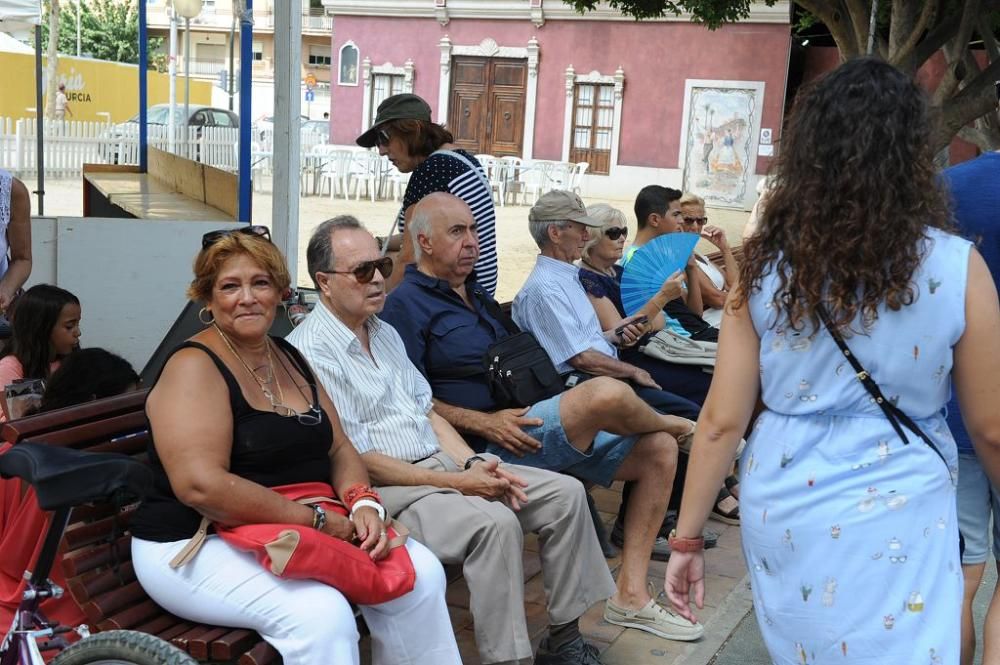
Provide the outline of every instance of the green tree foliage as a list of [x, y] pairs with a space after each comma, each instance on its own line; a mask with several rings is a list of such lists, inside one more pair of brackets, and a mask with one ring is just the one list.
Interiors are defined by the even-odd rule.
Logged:
[[[945, 66], [944, 75], [930, 94], [940, 120], [932, 142], [937, 149], [945, 148], [956, 134], [984, 149], [1000, 149], [1000, 119], [994, 82], [1000, 79], [1000, 0], [880, 0], [873, 48], [884, 59], [913, 76], [932, 58], [941, 57]], [[867, 53], [872, 0], [798, 0], [796, 4], [829, 29], [843, 60]], [[606, 0], [607, 5], [637, 19], [686, 14], [711, 29], [748, 17], [753, 3], [749, 0]], [[600, 0], [563, 0], [581, 12], [593, 10], [600, 4]], [[768, 6], [774, 5], [776, 0], [761, 0]]]
[[[138, 0], [68, 0], [62, 0], [59, 27], [58, 51], [65, 55], [75, 55], [77, 51], [77, 12], [80, 11], [81, 37], [81, 55], [99, 59], [134, 64], [138, 63]], [[164, 41], [160, 38], [149, 38], [148, 43], [150, 69], [164, 70], [165, 58], [157, 52]], [[43, 25], [43, 42], [48, 43], [48, 25]]]

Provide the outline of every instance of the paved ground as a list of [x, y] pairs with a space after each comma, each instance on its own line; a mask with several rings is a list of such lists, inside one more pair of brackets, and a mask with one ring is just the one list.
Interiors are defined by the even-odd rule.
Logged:
[[[603, 621], [603, 602], [594, 606], [581, 618], [581, 629], [586, 639], [602, 650], [601, 659], [607, 665], [708, 665], [751, 607], [745, 576], [746, 572], [740, 546], [739, 527], [710, 521], [707, 528], [720, 533], [719, 545], [706, 553], [706, 606], [698, 615], [706, 629], [706, 635], [698, 642], [688, 643], [667, 641], [640, 631], [624, 629]], [[525, 542], [524, 566], [525, 572], [525, 609], [532, 641], [535, 648], [545, 634], [547, 626], [543, 585], [535, 537], [529, 535]], [[465, 665], [478, 665], [480, 661], [475, 646], [471, 615], [468, 610], [469, 592], [463, 579], [455, 574], [448, 586], [447, 597], [453, 625]], [[602, 519], [610, 530], [620, 502], [621, 483], [617, 483], [610, 488], [594, 490], [595, 501]], [[666, 562], [651, 562], [649, 578], [658, 590], [662, 590]], [[612, 572], [616, 574], [621, 562], [620, 557], [607, 561]]]

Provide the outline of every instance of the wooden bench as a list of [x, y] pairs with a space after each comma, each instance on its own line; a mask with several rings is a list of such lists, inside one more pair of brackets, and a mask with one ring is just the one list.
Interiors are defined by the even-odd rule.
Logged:
[[[253, 631], [199, 624], [180, 619], [157, 606], [146, 594], [137, 581], [131, 561], [130, 536], [127, 530], [128, 511], [118, 516], [110, 505], [86, 505], [74, 509], [64, 539], [60, 560], [70, 595], [82, 609], [93, 632], [117, 629], [135, 630], [156, 635], [185, 651], [198, 661], [234, 662], [238, 665], [279, 665], [281, 660], [276, 650]], [[149, 434], [143, 408], [147, 391], [140, 391], [4, 423], [0, 436], [14, 444], [28, 441], [97, 452], [113, 452], [145, 457]]]

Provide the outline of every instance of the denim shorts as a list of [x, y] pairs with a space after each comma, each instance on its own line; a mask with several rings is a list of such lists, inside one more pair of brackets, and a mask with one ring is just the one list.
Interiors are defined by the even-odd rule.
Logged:
[[523, 429], [526, 433], [542, 443], [542, 448], [537, 452], [519, 457], [495, 443], [488, 444], [487, 451], [498, 456], [507, 463], [529, 466], [570, 474], [581, 480], [605, 486], [610, 486], [617, 471], [638, 440], [638, 436], [617, 435], [602, 431], [597, 434], [588, 452], [580, 451], [568, 441], [559, 416], [560, 394], [536, 404], [525, 414], [525, 418], [540, 418], [543, 422], [542, 426]]
[[963, 565], [979, 564], [987, 560], [990, 547], [990, 523], [991, 513], [993, 518], [992, 541], [992, 552], [995, 560], [1000, 561], [1000, 496], [991, 484], [975, 454], [959, 453], [959, 471], [957, 493], [957, 508], [959, 528], [965, 542], [965, 550], [962, 559]]

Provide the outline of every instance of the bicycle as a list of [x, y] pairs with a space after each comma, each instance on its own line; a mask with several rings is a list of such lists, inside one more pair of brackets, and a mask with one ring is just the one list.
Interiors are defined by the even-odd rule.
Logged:
[[[21, 443], [0, 456], [0, 478], [19, 478], [34, 487], [39, 508], [54, 513], [33, 571], [26, 572], [27, 584], [10, 629], [0, 644], [0, 665], [45, 665], [41, 652], [55, 649], [60, 652], [50, 665], [198, 665], [196, 661], [186, 653], [153, 635], [130, 630], [112, 630], [91, 635], [86, 625], [75, 628], [60, 625], [47, 619], [39, 606], [44, 599], [61, 597], [65, 591], [48, 579], [73, 507], [87, 503], [110, 501], [113, 505], [124, 506], [140, 499], [153, 480], [151, 470], [144, 464], [128, 456], [108, 453], [93, 453], [41, 444]], [[83, 638], [71, 646], [64, 636], [74, 631]]]

